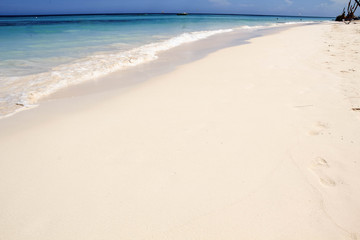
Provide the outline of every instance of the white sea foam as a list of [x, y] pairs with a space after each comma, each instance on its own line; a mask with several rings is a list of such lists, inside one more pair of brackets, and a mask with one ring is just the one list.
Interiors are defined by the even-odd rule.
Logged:
[[1, 85], [0, 94], [0, 116], [6, 116], [18, 111], [22, 108], [26, 108], [33, 107], [42, 97], [47, 96], [63, 88], [83, 82], [101, 77], [110, 73], [157, 59], [159, 53], [184, 44], [207, 38], [216, 34], [224, 33], [234, 31], [231, 29], [221, 29], [223, 30], [204, 31], [185, 33], [175, 37], [159, 42], [149, 44], [126, 51], [97, 54], [76, 60], [69, 64], [65, 64], [52, 68], [49, 72], [17, 77], [1, 77], [0, 81]]
[[288, 25], [293, 25], [310, 24], [315, 22], [313, 21], [300, 21], [295, 22], [282, 22], [274, 23], [267, 25], [263, 25], [247, 26], [249, 25], [242, 26], [238, 28], [234, 28], [236, 29], [243, 30], [258, 30], [270, 28], [280, 27]]

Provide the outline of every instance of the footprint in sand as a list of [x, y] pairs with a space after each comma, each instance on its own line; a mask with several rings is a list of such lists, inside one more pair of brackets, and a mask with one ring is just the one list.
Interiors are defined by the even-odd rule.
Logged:
[[323, 185], [332, 187], [336, 185], [336, 182], [330, 178], [326, 176], [322, 177], [320, 177], [320, 181]]
[[318, 167], [325, 168], [329, 168], [329, 164], [328, 163], [324, 158], [319, 157], [317, 158], [313, 161], [313, 164], [312, 164], [314, 168], [320, 168]]
[[312, 163], [311, 168], [312, 170], [316, 175], [319, 179], [319, 181], [322, 185], [330, 187], [332, 187], [336, 186], [336, 182], [333, 179], [326, 175], [326, 169], [330, 168], [329, 164], [328, 163], [324, 158], [320, 157], [317, 157]]
[[320, 122], [320, 121], [316, 123], [314, 129], [310, 131], [309, 132], [310, 135], [314, 136], [319, 135], [323, 135], [323, 132], [327, 129], [329, 128], [329, 124], [324, 122]]

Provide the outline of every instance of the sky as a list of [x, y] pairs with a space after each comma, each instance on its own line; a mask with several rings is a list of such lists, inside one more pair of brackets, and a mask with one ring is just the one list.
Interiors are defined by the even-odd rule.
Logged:
[[178, 12], [201, 13], [217, 13], [240, 14], [288, 15], [297, 16], [327, 16], [332, 17], [340, 14], [342, 10], [347, 4], [349, 0], [0, 0], [0, 15], [64, 14], [101, 13], [150, 13], [163, 12], [174, 13]]

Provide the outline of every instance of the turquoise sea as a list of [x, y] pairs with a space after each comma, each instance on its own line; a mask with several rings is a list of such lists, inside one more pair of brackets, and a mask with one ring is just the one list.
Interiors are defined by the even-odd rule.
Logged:
[[0, 17], [0, 117], [8, 115], [25, 107], [35, 105], [39, 99], [65, 87], [98, 78], [112, 72], [119, 71], [146, 62], [156, 60], [159, 53], [181, 45], [187, 43], [201, 40], [214, 35], [234, 31], [254, 31], [265, 28], [274, 28], [288, 24], [306, 23], [332, 20], [325, 18], [266, 16], [240, 15], [192, 14], [181, 16], [174, 14], [113, 14], [109, 15], [87, 15]]

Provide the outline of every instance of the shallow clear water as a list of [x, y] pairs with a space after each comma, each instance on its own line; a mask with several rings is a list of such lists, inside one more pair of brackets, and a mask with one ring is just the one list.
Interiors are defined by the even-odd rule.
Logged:
[[63, 16], [13, 17], [0, 17], [0, 117], [13, 112], [24, 106], [34, 104], [42, 97], [52, 93], [61, 88], [78, 83], [100, 77], [108, 73], [156, 59], [158, 53], [188, 42], [196, 41], [213, 35], [231, 31], [235, 29], [255, 29], [259, 27], [267, 27], [287, 23], [323, 21], [330, 20], [325, 18], [309, 18], [266, 16], [223, 15], [194, 15], [180, 16], [168, 14], [124, 14], [122, 15], [85, 15]]

